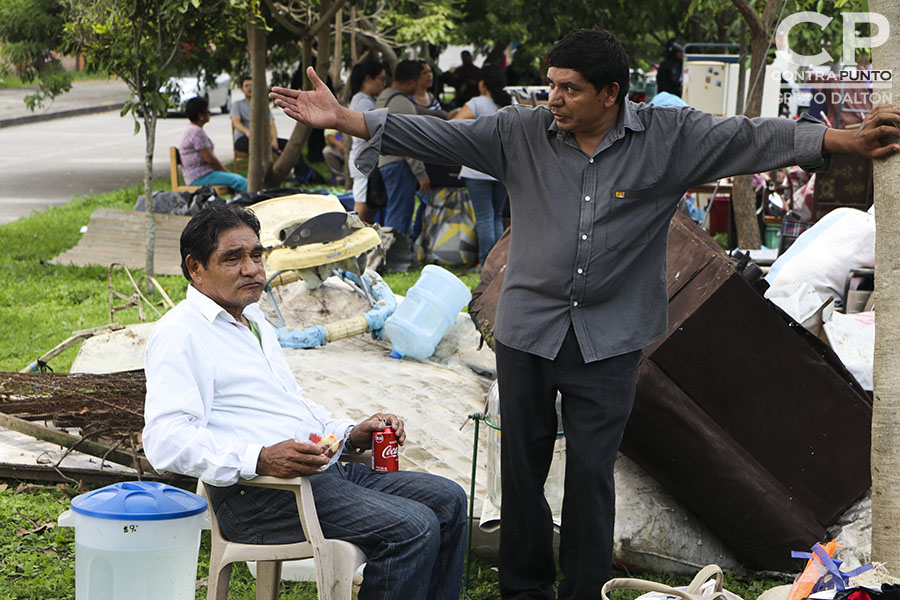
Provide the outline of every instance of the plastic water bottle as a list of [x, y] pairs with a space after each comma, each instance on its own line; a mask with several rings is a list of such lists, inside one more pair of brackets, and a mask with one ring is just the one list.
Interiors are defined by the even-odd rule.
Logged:
[[433, 265], [426, 265], [416, 285], [409, 289], [406, 297], [391, 316], [385, 321], [385, 332], [393, 346], [391, 357], [398, 358], [406, 356], [422, 360], [432, 355], [436, 345], [455, 321], [458, 313], [471, 299], [471, 293], [463, 282], [446, 269]]

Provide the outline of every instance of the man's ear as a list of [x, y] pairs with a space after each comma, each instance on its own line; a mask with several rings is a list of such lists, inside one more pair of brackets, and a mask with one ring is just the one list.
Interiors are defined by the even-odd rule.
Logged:
[[185, 264], [191, 277], [191, 281], [195, 286], [202, 283], [202, 265], [199, 260], [198, 260], [189, 254], [185, 258]]
[[620, 89], [618, 82], [611, 82], [606, 85], [601, 92], [601, 101], [606, 108], [611, 108], [616, 103]]

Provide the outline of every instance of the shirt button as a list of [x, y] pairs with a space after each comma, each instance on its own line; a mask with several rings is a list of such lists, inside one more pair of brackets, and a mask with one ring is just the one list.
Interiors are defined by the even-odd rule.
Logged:
[[578, 302], [576, 301], [574, 301], [573, 304], [574, 307], [577, 307], [578, 306]]
[[584, 200], [589, 202], [591, 198], [589, 197], [591, 196], [585, 196]]
[[585, 234], [584, 233], [581, 237], [582, 240], [587, 240], [588, 236]]
[[589, 161], [589, 163], [593, 164], [594, 163], [594, 159], [592, 158], [590, 158]]
[[577, 273], [580, 274], [584, 273], [582, 268], [578, 268], [580, 269], [577, 269]]

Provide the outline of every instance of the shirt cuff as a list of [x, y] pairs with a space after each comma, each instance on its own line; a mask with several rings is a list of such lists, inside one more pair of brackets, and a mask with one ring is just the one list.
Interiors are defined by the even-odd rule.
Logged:
[[794, 149], [797, 164], [806, 171], [811, 172], [827, 171], [830, 167], [831, 161], [831, 154], [822, 153], [825, 132], [827, 128], [822, 122], [804, 113], [797, 121], [794, 136]]
[[241, 478], [248, 479], [255, 478], [258, 474], [256, 470], [260, 453], [263, 446], [260, 444], [248, 444], [244, 452], [241, 467]]
[[363, 113], [366, 125], [370, 134], [370, 138], [367, 143], [362, 146], [356, 160], [356, 166], [364, 175], [368, 176], [377, 165], [382, 143], [382, 137], [384, 132], [384, 128], [388, 113], [387, 109], [378, 109]]

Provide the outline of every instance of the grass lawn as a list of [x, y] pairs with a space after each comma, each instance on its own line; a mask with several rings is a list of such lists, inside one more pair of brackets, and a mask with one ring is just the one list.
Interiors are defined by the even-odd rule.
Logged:
[[[87, 225], [91, 213], [100, 207], [131, 209], [142, 188], [138, 186], [110, 193], [80, 198], [0, 227], [0, 371], [18, 371], [75, 332], [108, 323], [107, 267], [52, 266], [48, 261], [79, 242], [81, 226]], [[0, 568], [0, 600], [74, 599], [74, 535], [71, 529], [54, 527], [57, 516], [68, 507], [70, 489], [30, 485], [15, 481], [0, 481]], [[469, 598], [476, 600], [499, 599], [496, 572], [491, 561], [477, 557], [473, 563]], [[727, 575], [726, 587], [748, 600], [754, 600], [763, 590], [785, 581], [761, 578], [740, 579]], [[230, 598], [255, 598], [254, 583], [245, 565], [237, 565], [232, 573]], [[419, 271], [387, 274], [384, 278], [396, 293], [403, 294], [418, 278]], [[181, 277], [159, 277], [160, 282], [175, 302], [184, 298], [187, 282]], [[313, 584], [285, 584], [281, 599], [316, 598]], [[205, 532], [201, 548], [197, 579], [202, 582], [208, 573], [209, 539]], [[75, 346], [49, 362], [54, 370], [67, 372], [76, 353]], [[131, 309], [116, 314], [117, 323], [138, 322], [137, 310]], [[656, 580], [677, 585], [687, 584], [687, 577], [653, 575]], [[478, 283], [479, 276], [462, 271], [457, 273], [471, 289]], [[116, 289], [127, 290], [125, 273], [117, 270], [113, 279]], [[638, 594], [617, 593], [616, 600], [629, 600]], [[197, 588], [196, 598], [206, 598], [206, 586]], [[617, 576], [627, 576], [631, 573], [616, 571]]]
[[[14, 88], [26, 86], [35, 86], [36, 82], [24, 83], [17, 75], [9, 75], [5, 77], [0, 77], [0, 88]], [[108, 74], [80, 71], [70, 71], [73, 81], [100, 80], [105, 80], [109, 78]]]

